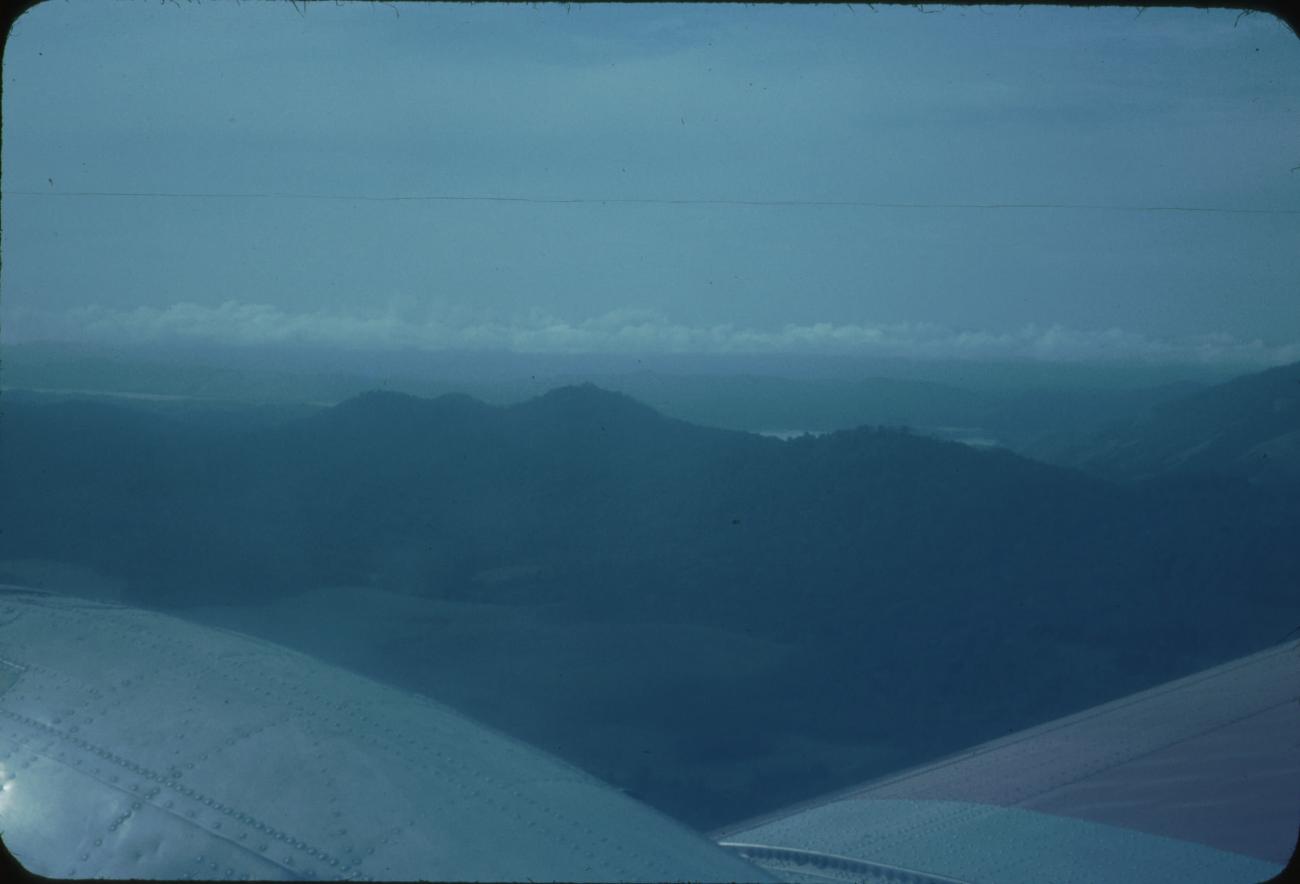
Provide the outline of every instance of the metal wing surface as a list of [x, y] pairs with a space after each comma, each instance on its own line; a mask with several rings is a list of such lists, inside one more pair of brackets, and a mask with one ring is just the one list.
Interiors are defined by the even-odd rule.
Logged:
[[434, 703], [271, 644], [150, 612], [10, 588], [0, 592], [0, 825], [6, 846], [28, 871], [47, 876], [107, 878], [563, 880], [768, 880], [756, 867], [587, 774]]
[[837, 795], [733, 827], [715, 835], [726, 846], [787, 880], [940, 881], [999, 884], [1141, 881], [1150, 884], [1252, 884], [1279, 873], [1296, 845], [1300, 806], [1300, 648], [1292, 642]]

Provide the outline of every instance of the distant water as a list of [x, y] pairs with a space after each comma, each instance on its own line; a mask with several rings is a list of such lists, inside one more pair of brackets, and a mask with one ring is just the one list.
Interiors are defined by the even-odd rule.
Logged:
[[[171, 394], [109, 390], [53, 388], [18, 388], [15, 392], [26, 392], [50, 395], [88, 397], [101, 397], [134, 400], [151, 401], [200, 401], [207, 397], [179, 394]], [[8, 392], [16, 389], [7, 387], [3, 391]]]
[[1004, 447], [1003, 443], [999, 440], [986, 434], [982, 428], [976, 427], [918, 427], [918, 432], [948, 441], [952, 441], [979, 448], [998, 447]]
[[804, 436], [817, 436], [824, 435], [830, 431], [818, 430], [801, 430], [779, 429], [769, 429], [756, 431], [758, 435], [772, 437], [787, 440]]
[[1005, 447], [998, 440], [990, 438], [978, 437], [971, 437], [969, 438], [958, 438], [953, 440], [973, 447]]
[[[954, 441], [977, 448], [1003, 447], [1003, 442], [985, 434], [981, 428], [969, 427], [923, 427], [915, 429], [918, 433], [948, 441]], [[821, 430], [791, 429], [768, 429], [756, 431], [759, 435], [787, 440], [804, 436], [818, 436], [825, 435], [831, 431]]]

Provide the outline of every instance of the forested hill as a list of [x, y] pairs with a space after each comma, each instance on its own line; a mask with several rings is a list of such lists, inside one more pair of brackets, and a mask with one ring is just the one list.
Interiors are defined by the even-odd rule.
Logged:
[[[654, 803], [704, 826], [756, 808], [748, 788], [773, 800], [802, 797], [875, 772], [857, 751], [847, 769], [811, 759], [784, 786], [711, 778], [694, 767], [760, 756], [782, 735], [887, 747], [891, 763], [919, 760], [1275, 642], [1299, 621], [1300, 548], [1292, 542], [1298, 511], [1294, 498], [1230, 479], [1176, 478], [1127, 486], [994, 451], [871, 427], [787, 441], [672, 421], [628, 397], [591, 387], [568, 387], [512, 407], [492, 407], [462, 395], [428, 399], [375, 392], [273, 426], [251, 421], [227, 431], [122, 405], [4, 401], [0, 421], [0, 560], [50, 558], [125, 579], [131, 601], [160, 606], [252, 603], [318, 586], [352, 585], [516, 613], [550, 629], [578, 630], [581, 623], [676, 625], [664, 652], [692, 674], [659, 681], [634, 659], [530, 659], [529, 667], [554, 667], [585, 705], [565, 714], [583, 725], [555, 736], [558, 699], [512, 698], [509, 683], [459, 694], [455, 679], [475, 666], [467, 656], [433, 692], [512, 726], [615, 782], [630, 777], [611, 740], [589, 745], [593, 714], [640, 733], [663, 732], [664, 763], [697, 773], [675, 782], [638, 772], [638, 790]], [[765, 664], [749, 653], [720, 665], [717, 635], [726, 633], [771, 649]], [[415, 668], [442, 639], [433, 623], [421, 645], [385, 650], [388, 660]], [[633, 698], [590, 700], [623, 671], [638, 672]], [[538, 713], [502, 713], [501, 702]]]
[[1058, 453], [1057, 461], [1074, 464], [1099, 474], [1119, 478], [1141, 478], [1172, 474], [1206, 474], [1242, 477], [1260, 483], [1300, 483], [1300, 362], [1247, 375], [1156, 406], [1147, 417], [1116, 426], [1075, 443], [1071, 449]]

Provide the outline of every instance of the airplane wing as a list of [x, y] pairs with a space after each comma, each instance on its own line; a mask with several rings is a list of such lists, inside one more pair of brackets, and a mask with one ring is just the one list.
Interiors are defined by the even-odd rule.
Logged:
[[1254, 884], [1279, 873], [1297, 842], [1300, 798], [1300, 645], [1290, 643], [976, 748], [901, 774], [714, 833], [723, 845], [787, 881], [837, 880], [1025, 884], [1140, 881], [1149, 884]]
[[53, 876], [125, 878], [856, 881], [1068, 884], [1072, 882], [1257, 882], [1278, 872], [1295, 841], [1300, 782], [1297, 644], [1279, 647], [874, 783], [718, 832], [719, 846], [555, 759], [437, 705], [263, 641], [149, 612], [9, 587], [0, 591], [0, 827], [5, 845], [32, 872]]
[[0, 830], [10, 852], [31, 873], [57, 877], [202, 879], [515, 880], [770, 880], [766, 874], [685, 827], [566, 764], [427, 700], [385, 686], [278, 646], [159, 614], [9, 587], [0, 593]]

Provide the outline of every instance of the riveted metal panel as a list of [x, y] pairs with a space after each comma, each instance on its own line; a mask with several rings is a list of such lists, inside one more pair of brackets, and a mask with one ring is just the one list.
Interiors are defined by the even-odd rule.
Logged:
[[21, 628], [0, 625], [0, 650], [27, 668], [0, 697], [0, 776], [9, 778], [0, 796], [0, 824], [10, 851], [33, 872], [57, 877], [533, 880], [765, 880], [764, 872], [575, 768], [421, 697], [391, 688], [266, 642], [153, 613], [50, 596], [7, 599], [21, 610]]

